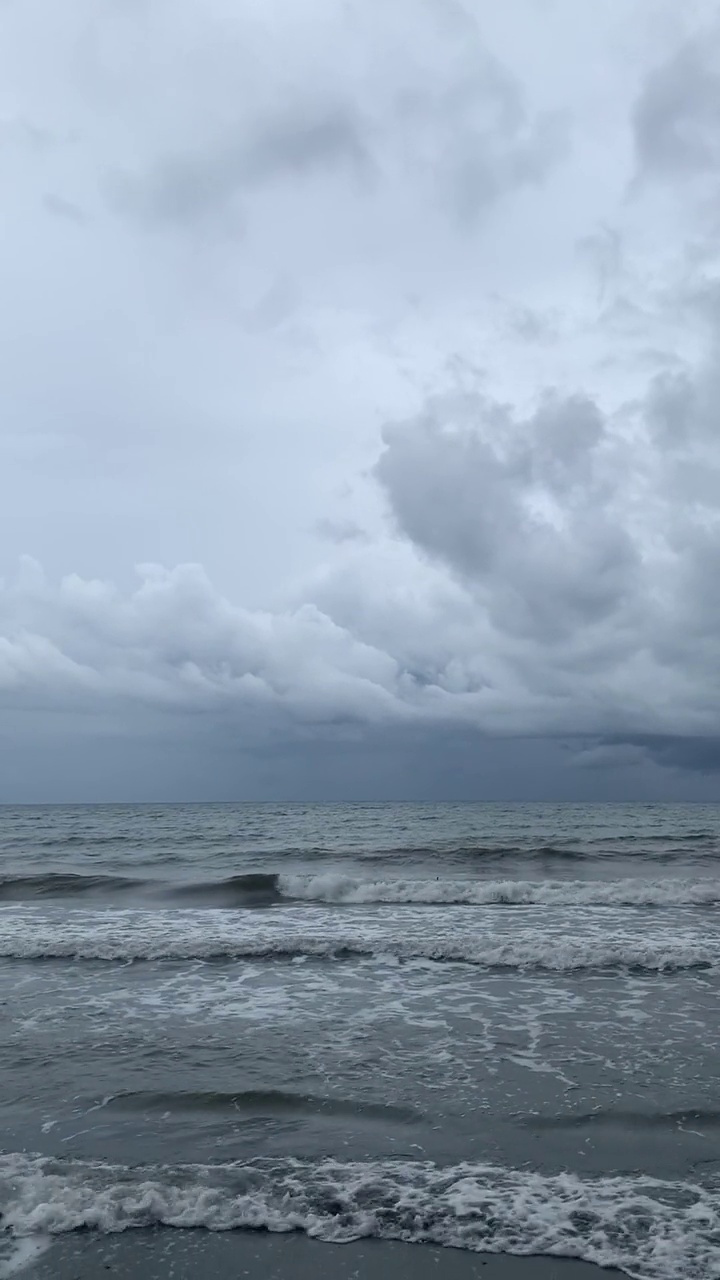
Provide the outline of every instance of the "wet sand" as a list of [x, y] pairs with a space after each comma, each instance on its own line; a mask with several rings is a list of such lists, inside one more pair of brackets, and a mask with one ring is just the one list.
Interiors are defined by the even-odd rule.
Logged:
[[273, 1235], [242, 1232], [214, 1233], [161, 1229], [104, 1236], [85, 1233], [56, 1238], [37, 1258], [17, 1256], [18, 1271], [8, 1272], [31, 1280], [95, 1280], [105, 1276], [118, 1280], [326, 1280], [402, 1280], [403, 1275], [418, 1280], [533, 1280], [607, 1280], [623, 1273], [575, 1260], [483, 1254], [399, 1243], [364, 1241], [343, 1245], [324, 1244], [300, 1235]]

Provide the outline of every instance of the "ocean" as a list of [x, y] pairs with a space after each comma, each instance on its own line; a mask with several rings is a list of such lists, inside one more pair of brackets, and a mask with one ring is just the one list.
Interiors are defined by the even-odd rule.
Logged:
[[80, 1229], [116, 1235], [148, 1230], [303, 1232], [327, 1243], [380, 1238], [436, 1249], [583, 1259], [648, 1280], [707, 1280], [720, 1274], [720, 807], [645, 805], [245, 805], [6, 807], [0, 811], [0, 1276], [12, 1274]]

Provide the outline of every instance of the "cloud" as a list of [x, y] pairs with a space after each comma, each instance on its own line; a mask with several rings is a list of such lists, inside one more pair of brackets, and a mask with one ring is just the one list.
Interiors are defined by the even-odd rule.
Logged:
[[316, 796], [331, 776], [335, 794], [442, 789], [449, 795], [519, 791], [624, 794], [625, 774], [664, 794], [658, 778], [710, 775], [718, 726], [720, 487], [720, 236], [708, 209], [718, 185], [718, 28], [698, 26], [699, 4], [659, 22], [652, 0], [610, 0], [591, 16], [573, 0], [486, 7], [481, 26], [462, 0], [268, 6], [255, 0], [112, 5], [36, 3], [5, 8], [0, 70], [6, 100], [0, 134], [3, 205], [0, 395], [0, 732], [3, 766], [21, 787], [16, 744], [43, 757], [48, 787], [66, 740], [84, 739], [87, 775], [130, 773], [137, 790], [156, 753], [163, 789], [191, 776], [193, 751], [209, 762], [201, 791], [234, 794], [229, 764], [241, 758], [248, 794], [277, 794], [279, 773]]
[[[228, 78], [224, 98], [217, 85], [207, 88], [215, 100], [214, 128], [201, 130], [196, 143], [170, 149], [160, 141], [145, 167], [115, 174], [109, 188], [114, 206], [151, 224], [223, 224], [230, 215], [235, 228], [250, 217], [255, 193], [303, 182], [340, 182], [337, 194], [374, 205], [376, 217], [387, 220], [399, 195], [404, 204], [414, 190], [416, 208], [437, 203], [462, 225], [470, 227], [509, 193], [541, 183], [567, 152], [567, 127], [561, 112], [531, 110], [515, 77], [489, 51], [470, 15], [451, 17], [443, 5], [401, 3], [383, 15], [349, 10], [345, 15], [322, 0], [313, 21], [292, 31], [269, 23], [262, 41], [247, 12], [239, 11], [234, 82]], [[250, 66], [253, 49], [267, 72], [263, 79]], [[188, 132], [197, 133], [197, 119]]]
[[517, 421], [506, 407], [469, 394], [432, 401], [421, 418], [385, 429], [385, 450], [375, 470], [402, 531], [419, 547], [440, 559], [485, 594], [488, 609], [500, 627], [510, 633], [557, 641], [624, 608], [636, 586], [638, 555], [632, 539], [619, 521], [611, 481], [612, 455], [617, 443], [608, 436], [601, 410], [582, 394], [566, 399], [549, 395], [529, 420]]
[[169, 571], [153, 565], [139, 568], [140, 585], [125, 595], [107, 583], [70, 576], [52, 586], [35, 562], [26, 561], [18, 578], [3, 589], [1, 598], [0, 689], [9, 705], [17, 705], [26, 695], [33, 701], [39, 692], [65, 707], [109, 700], [130, 701], [157, 707], [208, 710], [230, 704], [248, 708], [281, 707], [313, 723], [358, 718], [369, 723], [388, 714], [399, 691], [399, 674], [392, 658], [355, 639], [310, 605], [286, 614], [260, 613], [232, 606], [215, 591], [200, 567], [188, 565]]
[[67, 220], [78, 225], [84, 224], [86, 220], [85, 216], [76, 204], [53, 193], [47, 193], [43, 200], [44, 207], [51, 216]]
[[[335, 547], [324, 568], [306, 577], [284, 609], [257, 611], [230, 603], [198, 567], [141, 567], [139, 585], [130, 592], [73, 575], [53, 585], [31, 561], [0, 593], [0, 691], [10, 709], [42, 699], [66, 708], [104, 703], [237, 716], [242, 733], [308, 731], [318, 740], [351, 724], [368, 731], [380, 725], [573, 740], [595, 736], [600, 750], [583, 758], [588, 765], [609, 756], [603, 744], [640, 745], [648, 758], [673, 767], [706, 767], [713, 749], [669, 749], [671, 739], [710, 744], [715, 735], [720, 699], [715, 676], [720, 660], [720, 619], [712, 585], [720, 568], [720, 434], [714, 430], [717, 368], [713, 347], [705, 360], [677, 375], [652, 378], [643, 397], [612, 412], [584, 394], [545, 393], [528, 415], [468, 387], [430, 397], [418, 416], [387, 426], [375, 473], [401, 540], [335, 532]], [[610, 753], [612, 765], [630, 758]]]
[[[566, 733], [623, 728], [632, 741], [632, 724], [644, 724], [647, 737], [713, 737], [720, 704], [714, 673], [720, 662], [719, 617], [712, 585], [720, 565], [720, 438], [717, 411], [718, 354], [714, 339], [705, 360], [681, 372], [653, 376], [642, 398], [609, 413], [585, 395], [546, 395], [528, 418], [474, 391], [432, 398], [419, 417], [385, 428], [385, 448], [375, 470], [399, 530], [417, 550], [451, 572], [478, 611], [477, 656], [502, 658], [525, 695], [525, 728], [537, 727], [537, 698], [547, 725]], [[666, 747], [651, 749], [655, 759], [676, 759]], [[678, 751], [676, 760], [700, 758], [698, 753]]]
[[649, 755], [644, 746], [633, 743], [601, 743], [582, 747], [574, 756], [572, 760], [573, 767], [581, 770], [604, 771], [623, 769], [632, 769], [645, 763]]
[[316, 523], [316, 530], [321, 537], [333, 543], [360, 542], [367, 540], [367, 533], [357, 524], [351, 520], [340, 521], [323, 518]]
[[716, 25], [676, 50], [648, 75], [636, 104], [634, 114], [635, 146], [640, 173], [646, 176], [672, 179], [710, 174], [716, 178], [720, 157], [720, 28]]
[[550, 313], [546, 314], [527, 307], [519, 307], [511, 311], [508, 320], [508, 326], [511, 331], [525, 342], [541, 344], [552, 344], [558, 340], [556, 318]]
[[247, 130], [245, 135], [216, 146], [207, 146], [197, 155], [178, 155], [159, 161], [147, 178], [119, 178], [114, 185], [116, 205], [151, 221], [184, 223], [198, 221], [225, 211], [237, 195], [249, 194], [253, 188], [282, 180], [331, 172], [344, 164], [359, 177], [368, 176], [372, 166], [364, 145], [362, 124], [344, 104], [315, 104], [305, 108], [298, 103], [285, 117], [279, 116], [256, 124]]

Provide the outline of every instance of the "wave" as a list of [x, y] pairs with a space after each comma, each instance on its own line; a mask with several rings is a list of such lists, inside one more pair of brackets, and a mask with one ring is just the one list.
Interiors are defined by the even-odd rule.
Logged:
[[0, 957], [31, 960], [60, 959], [112, 961], [247, 960], [347, 959], [367, 957], [463, 963], [489, 969], [532, 970], [559, 972], [622, 970], [660, 972], [720, 968], [720, 934], [707, 929], [653, 928], [612, 929], [607, 918], [583, 916], [580, 933], [548, 929], [537, 915], [505, 930], [493, 928], [489, 916], [475, 917], [469, 929], [463, 923], [464, 910], [450, 908], [430, 919], [424, 909], [405, 908], [401, 914], [348, 915], [310, 906], [257, 916], [217, 911], [186, 912], [123, 910], [41, 915], [24, 907], [6, 907], [0, 915]]
[[594, 837], [594, 841], [602, 843], [624, 843], [661, 844], [671, 845], [676, 844], [714, 842], [718, 841], [718, 831], [709, 829], [695, 829], [690, 831], [680, 832], [667, 831], [662, 833], [634, 832], [620, 833], [610, 837], [599, 835]]
[[490, 879], [377, 879], [356, 877], [335, 872], [314, 875], [253, 872], [215, 880], [182, 883], [111, 875], [87, 875], [76, 873], [49, 873], [0, 877], [0, 901], [19, 902], [41, 898], [58, 899], [89, 896], [163, 898], [193, 907], [257, 907], [306, 902], [355, 905], [520, 906], [530, 905], [569, 906], [597, 905], [651, 907], [674, 906], [712, 906], [720, 904], [720, 880], [671, 878], [652, 880], [628, 878], [613, 881]]
[[275, 873], [252, 872], [238, 875], [215, 881], [192, 882], [167, 887], [168, 896], [193, 905], [205, 905], [221, 907], [240, 907], [267, 906], [280, 903], [284, 896], [280, 882], [282, 877]]
[[[408, 844], [357, 851], [347, 851], [355, 854], [364, 862], [392, 862], [410, 858], [437, 859], [441, 861], [466, 860], [477, 860], [486, 862], [501, 861], [508, 859], [544, 861], [554, 859], [562, 861], [581, 860], [596, 856], [594, 851], [580, 847], [576, 844], [501, 844], [485, 845], [474, 843], [460, 845], [439, 842], [429, 845], [418, 845]], [[336, 859], [346, 851], [331, 848], [322, 852], [326, 856]]]
[[31, 848], [46, 848], [62, 846], [79, 847], [100, 847], [131, 843], [135, 842], [136, 838], [131, 834], [121, 832], [104, 834], [66, 833], [59, 831], [56, 835], [40, 836], [36, 834], [18, 835], [10, 836], [8, 843], [22, 845]]
[[618, 1108], [608, 1109], [599, 1108], [590, 1112], [577, 1114], [556, 1116], [532, 1116], [523, 1121], [525, 1127], [534, 1129], [571, 1130], [594, 1126], [605, 1127], [620, 1126], [624, 1129], [643, 1128], [657, 1129], [670, 1128], [687, 1130], [693, 1126], [699, 1126], [703, 1129], [720, 1129], [720, 1109], [705, 1108], [670, 1111], [643, 1111]]
[[225, 1164], [134, 1167], [10, 1154], [0, 1157], [0, 1203], [6, 1235], [19, 1241], [87, 1229], [110, 1233], [160, 1226], [189, 1229], [297, 1232], [338, 1244], [364, 1238], [405, 1241], [482, 1252], [569, 1257], [620, 1269], [637, 1280], [706, 1280], [720, 1269], [720, 1195], [716, 1189], [683, 1182], [667, 1182], [644, 1176], [583, 1179], [568, 1173], [553, 1176], [483, 1164], [464, 1163], [444, 1168], [425, 1162], [386, 1159], [366, 1162], [263, 1160]]
[[281, 898], [337, 903], [373, 904], [484, 905], [613, 905], [646, 906], [710, 905], [720, 903], [720, 881], [668, 879], [652, 881], [629, 879], [615, 881], [439, 880], [368, 880], [331, 873], [313, 877], [278, 875], [273, 888]]
[[121, 894], [142, 888], [144, 881], [127, 877], [110, 875], [91, 875], [76, 873], [53, 873], [29, 875], [12, 875], [0, 876], [0, 901], [23, 901], [38, 898], [60, 898], [87, 895], [106, 895]]
[[[609, 861], [618, 856], [629, 857], [638, 862], [660, 862], [686, 858], [697, 860], [715, 859], [720, 851], [720, 833], [710, 831], [649, 833], [585, 834], [540, 844], [521, 836], [506, 843], [486, 844], [471, 842], [460, 844], [441, 841], [429, 844], [403, 844], [361, 851], [332, 848], [314, 850], [315, 856], [339, 857], [348, 854], [359, 857], [364, 862], [395, 862], [413, 858], [436, 859], [442, 862], [465, 861], [490, 864], [507, 860], [537, 862]], [[306, 851], [299, 849], [295, 851], [301, 858]]]
[[376, 1119], [385, 1122], [411, 1122], [418, 1119], [418, 1112], [412, 1108], [391, 1104], [359, 1102], [347, 1099], [303, 1093], [280, 1089], [223, 1092], [214, 1090], [178, 1091], [129, 1091], [110, 1096], [103, 1101], [103, 1109], [137, 1112], [159, 1111], [165, 1114], [176, 1112], [184, 1114], [189, 1112], [214, 1113], [232, 1112], [247, 1115], [318, 1115], [362, 1117], [363, 1121]]

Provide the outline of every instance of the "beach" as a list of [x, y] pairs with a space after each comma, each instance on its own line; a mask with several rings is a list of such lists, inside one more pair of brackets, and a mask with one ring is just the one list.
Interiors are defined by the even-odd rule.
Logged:
[[163, 1231], [142, 1233], [119, 1239], [76, 1237], [54, 1245], [52, 1251], [40, 1252], [24, 1271], [29, 1280], [91, 1280], [103, 1274], [122, 1280], [167, 1280], [190, 1280], [201, 1275], [204, 1280], [311, 1280], [320, 1275], [337, 1280], [391, 1280], [408, 1274], [419, 1280], [474, 1280], [600, 1280], [621, 1274], [572, 1260], [468, 1254], [458, 1251], [427, 1249], [409, 1245], [368, 1242], [328, 1248], [303, 1236], [214, 1235]]

